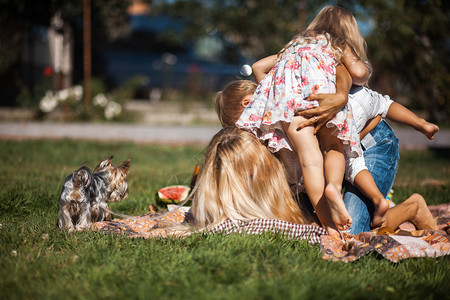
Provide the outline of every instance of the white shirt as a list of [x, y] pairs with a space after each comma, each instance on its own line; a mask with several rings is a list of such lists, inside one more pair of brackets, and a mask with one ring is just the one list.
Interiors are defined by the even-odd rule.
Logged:
[[[390, 106], [393, 102], [388, 95], [384, 96], [367, 88], [358, 86], [351, 89], [351, 90], [348, 96], [348, 103], [351, 108], [356, 125], [357, 131], [360, 133], [364, 128], [368, 121], [379, 115], [384, 118], [385, 118]], [[364, 156], [353, 158], [346, 158], [345, 179], [353, 184], [355, 178], [358, 173], [367, 168], [365, 164]], [[369, 134], [364, 138], [369, 138], [371, 134]], [[364, 142], [363, 138], [362, 142]]]
[[379, 115], [383, 118], [385, 118], [387, 113], [390, 106], [393, 102], [388, 95], [384, 96], [376, 92], [364, 87], [359, 86], [351, 89], [351, 90], [348, 96], [348, 102], [351, 107], [354, 119], [355, 119], [357, 131], [360, 133], [363, 129], [367, 122], [373, 118]]

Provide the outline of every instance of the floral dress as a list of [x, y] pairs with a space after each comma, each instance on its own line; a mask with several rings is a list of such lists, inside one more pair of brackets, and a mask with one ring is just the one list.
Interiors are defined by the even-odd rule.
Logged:
[[[267, 142], [267, 148], [274, 153], [284, 148], [292, 151], [292, 148], [284, 131], [282, 122], [291, 122], [295, 112], [310, 109], [318, 106], [318, 102], [304, 100], [312, 93], [336, 93], [336, 62], [334, 58], [333, 50], [326, 36], [320, 35], [306, 40], [298, 40], [285, 50], [278, 62], [259, 84], [249, 103], [244, 110], [236, 124], [240, 128], [249, 130], [262, 141]], [[335, 127], [334, 134], [343, 141], [346, 156], [355, 157], [362, 154], [359, 142], [359, 136], [349, 107], [345, 106], [334, 118], [327, 123], [327, 127]]]

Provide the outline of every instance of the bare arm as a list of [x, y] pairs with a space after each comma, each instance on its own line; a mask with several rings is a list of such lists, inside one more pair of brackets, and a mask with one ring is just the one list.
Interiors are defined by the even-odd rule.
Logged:
[[272, 68], [277, 62], [277, 55], [272, 55], [267, 57], [266, 57], [256, 62], [252, 65], [253, 76], [256, 82], [258, 83], [265, 77], [267, 73], [269, 73]]
[[[347, 104], [348, 98], [348, 93], [352, 85], [352, 79], [345, 66], [339, 64], [336, 68], [336, 94], [311, 94], [306, 100], [315, 100], [319, 101], [319, 106], [316, 108], [296, 113], [299, 115], [309, 119], [301, 124], [300, 125], [299, 129], [315, 124], [315, 133], [325, 124], [330, 120]], [[312, 117], [316, 116], [316, 118]]]
[[367, 83], [369, 76], [369, 71], [365, 64], [360, 60], [349, 46], [346, 46], [342, 60], [342, 62], [348, 70], [353, 80], [353, 84], [361, 86]]

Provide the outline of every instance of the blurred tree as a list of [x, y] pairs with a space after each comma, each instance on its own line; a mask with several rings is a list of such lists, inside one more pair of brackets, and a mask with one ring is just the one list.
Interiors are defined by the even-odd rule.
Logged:
[[365, 13], [370, 16], [372, 24], [372, 30], [366, 38], [369, 46], [369, 56], [375, 67], [373, 82], [385, 91], [395, 95], [402, 93], [407, 95], [411, 101], [411, 105], [428, 111], [430, 120], [439, 123], [448, 122], [450, 111], [450, 77], [449, 73], [450, 61], [450, 1], [434, 0], [396, 1], [380, 0], [359, 1], [364, 7]]
[[[229, 40], [236, 44], [246, 55], [257, 58], [276, 53], [296, 34], [306, 28], [299, 28], [298, 24], [307, 24], [314, 16], [317, 10], [328, 1], [322, 0], [234, 0], [176, 0], [172, 1], [154, 0], [153, 4], [154, 12], [167, 14], [185, 21], [185, 30], [182, 38], [190, 39], [217, 30]], [[305, 15], [301, 12], [306, 6], [308, 21], [297, 20]]]
[[450, 58], [449, 13], [450, 0], [338, 0], [334, 1], [263, 0], [175, 0], [171, 1], [161, 0], [153, 0], [153, 9], [159, 13], [165, 13], [184, 20], [186, 25], [184, 34], [178, 38], [187, 39], [216, 30], [243, 49], [244, 53], [256, 59], [277, 52], [295, 34], [300, 31], [297, 18], [302, 15], [298, 10], [306, 6], [306, 25], [311, 21], [322, 6], [326, 4], [334, 4], [349, 9], [365, 27], [366, 39], [368, 43], [369, 57], [374, 67], [374, 72], [371, 84], [374, 88], [393, 97], [404, 96], [410, 99], [410, 106], [428, 111], [430, 120], [441, 123], [447, 120], [450, 112], [450, 77], [448, 71]]
[[24, 1], [0, 0], [0, 79], [2, 83], [2, 89], [0, 89], [0, 98], [3, 103], [8, 105], [13, 104], [14, 99], [18, 92], [22, 83], [21, 72], [22, 67], [20, 62], [22, 54], [23, 45], [29, 37], [24, 32], [30, 32], [32, 24], [46, 24], [50, 17], [50, 15], [44, 8], [50, 4], [50, 0], [43, 0], [42, 4], [35, 1]]

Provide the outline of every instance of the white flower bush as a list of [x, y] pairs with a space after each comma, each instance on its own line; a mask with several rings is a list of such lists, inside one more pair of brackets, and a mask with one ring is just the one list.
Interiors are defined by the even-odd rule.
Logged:
[[104, 115], [106, 119], [110, 120], [115, 117], [120, 115], [122, 111], [122, 107], [119, 103], [112, 101], [107, 104], [107, 105], [104, 112]]
[[122, 105], [118, 103], [109, 99], [107, 96], [102, 93], [96, 95], [93, 99], [93, 105], [104, 109], [103, 113], [104, 117], [108, 120], [110, 120], [120, 115], [122, 111]]
[[45, 113], [48, 113], [54, 110], [58, 105], [58, 98], [53, 95], [53, 92], [49, 91], [47, 91], [45, 95], [41, 100], [39, 106], [40, 110]]
[[[83, 87], [79, 85], [66, 89], [57, 91], [47, 91], [45, 95], [41, 100], [39, 104], [40, 110], [45, 113], [49, 113], [55, 110], [59, 105], [63, 105], [67, 104], [71, 105], [75, 107], [82, 105], [81, 100], [83, 96]], [[107, 120], [111, 120], [116, 117], [120, 116], [122, 112], [122, 108], [121, 104], [111, 100], [108, 96], [102, 93], [98, 93], [92, 100], [93, 106], [98, 108], [97, 111], [101, 115]]]
[[95, 106], [106, 107], [109, 101], [109, 99], [102, 93], [98, 94], [93, 98], [93, 105]]
[[39, 106], [42, 112], [49, 113], [56, 109], [59, 103], [63, 103], [69, 101], [79, 102], [82, 98], [83, 94], [83, 90], [82, 86], [78, 85], [73, 87], [54, 92], [50, 90], [46, 92], [45, 96], [41, 100]]

